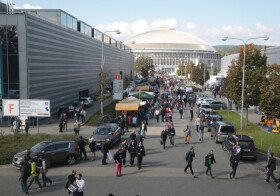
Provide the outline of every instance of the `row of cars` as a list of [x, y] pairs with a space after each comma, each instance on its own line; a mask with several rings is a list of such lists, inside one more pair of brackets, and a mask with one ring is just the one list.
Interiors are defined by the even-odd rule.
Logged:
[[[80, 150], [77, 141], [57, 140], [53, 140], [51, 141], [44, 141], [37, 144], [30, 149], [31, 154], [29, 155], [33, 158], [37, 158], [39, 154], [43, 153], [48, 162], [50, 166], [58, 164], [65, 164], [72, 165], [76, 163], [79, 157], [79, 152]], [[102, 142], [109, 142], [109, 147], [112, 148], [114, 144], [121, 141], [121, 130], [117, 123], [104, 123], [93, 131], [93, 134], [91, 135], [89, 140], [95, 139], [97, 149], [101, 149]], [[21, 162], [25, 162], [25, 158], [27, 155], [27, 149], [14, 155], [12, 162], [12, 165], [20, 169]]]
[[204, 96], [198, 98], [197, 104], [200, 109], [200, 111], [210, 122], [210, 128], [209, 130], [211, 135], [216, 143], [222, 143], [222, 148], [232, 153], [233, 149], [237, 144], [240, 148], [240, 152], [239, 154], [242, 159], [246, 158], [256, 160], [257, 158], [256, 148], [252, 137], [245, 135], [240, 135], [236, 134], [235, 128], [232, 124], [228, 122], [224, 122], [222, 116], [216, 113], [214, 110], [225, 109], [228, 107], [224, 102], [216, 101], [215, 99], [207, 97], [208, 96]]

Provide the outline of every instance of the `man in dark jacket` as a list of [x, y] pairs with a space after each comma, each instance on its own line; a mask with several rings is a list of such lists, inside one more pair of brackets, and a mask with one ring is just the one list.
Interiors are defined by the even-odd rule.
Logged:
[[266, 182], [269, 182], [271, 176], [271, 178], [275, 181], [273, 182], [278, 183], [278, 181], [275, 177], [273, 172], [274, 172], [275, 169], [276, 171], [276, 160], [274, 156], [274, 153], [272, 152], [271, 151], [270, 156], [268, 160], [268, 163], [266, 167], [268, 171], [267, 172]]
[[137, 151], [137, 144], [135, 140], [131, 140], [131, 142], [128, 148], [128, 152], [130, 153], [130, 167], [134, 166], [134, 161]]
[[122, 157], [122, 164], [124, 168], [126, 165], [126, 155], [128, 148], [127, 142], [125, 139], [123, 143], [122, 141], [121, 147]]
[[27, 182], [28, 177], [29, 179], [30, 174], [28, 169], [24, 162], [22, 162], [20, 163], [22, 167], [21, 168], [21, 175], [19, 179], [21, 182], [21, 188], [24, 195], [29, 195], [28, 191]]
[[106, 141], [102, 143], [102, 149], [101, 150], [103, 154], [102, 161], [102, 165], [107, 165], [106, 161], [107, 155], [107, 154], [109, 151], [109, 141]]
[[131, 140], [136, 140], [136, 131], [133, 131], [130, 135], [130, 140], [133, 141]]
[[187, 172], [187, 169], [190, 168], [191, 173], [195, 179], [196, 175], [195, 177], [192, 167], [192, 163], [193, 159], [195, 156], [194, 148], [192, 145], [190, 149], [186, 154], [185, 159], [187, 163], [187, 165], [184, 170], [184, 172]]
[[215, 156], [214, 158], [213, 150], [211, 150], [205, 158], [205, 166], [207, 167], [206, 174], [207, 176], [209, 171], [210, 173], [210, 175], [213, 179], [211, 165], [215, 163], [216, 163]]
[[165, 128], [161, 133], [161, 142], [163, 146], [163, 149], [165, 149], [166, 139], [167, 141], [168, 132]]
[[145, 149], [142, 142], [140, 142], [137, 148], [137, 158], [138, 170], [142, 169], [141, 168], [143, 156], [145, 156]]
[[[72, 184], [73, 184], [76, 178], [75, 175], [76, 177], [76, 171], [74, 170], [72, 170], [72, 172], [69, 176], [68, 174], [68, 179], [66, 185], [65, 184], [65, 189], [68, 189], [68, 187]], [[72, 193], [68, 190], [68, 194], [70, 195]]]
[[88, 160], [85, 148], [86, 144], [86, 143], [81, 135], [79, 138], [78, 144], [80, 151], [80, 159], [83, 160], [82, 155], [83, 154], [84, 155], [84, 159], [87, 160]]
[[231, 157], [230, 158], [230, 166], [232, 167], [232, 171], [230, 173], [230, 178], [235, 180], [236, 171], [238, 166], [239, 160], [239, 155], [236, 153], [232, 153]]

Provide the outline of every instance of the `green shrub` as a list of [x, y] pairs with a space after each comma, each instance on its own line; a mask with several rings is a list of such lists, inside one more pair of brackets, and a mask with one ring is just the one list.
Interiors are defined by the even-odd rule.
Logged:
[[17, 153], [19, 152], [27, 149], [42, 141], [49, 140], [59, 139], [66, 140], [77, 140], [78, 138], [77, 136], [73, 135], [57, 135], [39, 134], [31, 135], [20, 134], [16, 135], [9, 135], [1, 136], [0, 139], [0, 165], [7, 164], [11, 164], [13, 156]]
[[[218, 113], [223, 116], [224, 120], [232, 123], [235, 127], [237, 131], [237, 134], [240, 134], [252, 136], [255, 144], [259, 151], [264, 153], [268, 153], [267, 152], [269, 148], [271, 144], [272, 145], [273, 151], [279, 158], [280, 156], [280, 134], [275, 134], [269, 133], [261, 128], [259, 125], [250, 122], [249, 121], [248, 126], [244, 126], [242, 132], [240, 129], [240, 115], [237, 113], [233, 111], [220, 110]], [[242, 121], [245, 122], [245, 119]], [[256, 121], [258, 120], [257, 118]]]

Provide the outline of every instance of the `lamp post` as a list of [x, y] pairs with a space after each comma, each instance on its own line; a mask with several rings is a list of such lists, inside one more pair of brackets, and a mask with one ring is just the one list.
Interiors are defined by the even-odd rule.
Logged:
[[241, 120], [240, 118], [241, 126], [241, 131], [243, 128], [243, 117], [244, 97], [244, 93], [245, 77], [245, 68], [246, 52], [246, 46], [248, 42], [248, 41], [256, 39], [264, 39], [266, 41], [270, 38], [266, 35], [264, 36], [262, 36], [249, 38], [245, 41], [244, 39], [233, 37], [226, 37], [222, 38], [222, 41], [227, 41], [228, 39], [237, 40], [241, 41], [243, 44], [243, 64], [242, 73], [243, 71], [242, 78], [242, 87], [241, 104]]
[[104, 46], [104, 35], [105, 33], [109, 33], [113, 32], [117, 34], [118, 34], [122, 33], [118, 30], [113, 30], [115, 31], [106, 31], [102, 33], [101, 48], [101, 100], [100, 104], [101, 116], [103, 116], [103, 87], [104, 89], [103, 85], [104, 81], [103, 82], [104, 78], [102, 77], [104, 77], [103, 70], [105, 58], [104, 60], [104, 52], [103, 54]]

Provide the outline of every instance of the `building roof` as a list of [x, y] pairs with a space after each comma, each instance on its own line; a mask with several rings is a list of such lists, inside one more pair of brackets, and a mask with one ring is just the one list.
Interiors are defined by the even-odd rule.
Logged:
[[161, 28], [143, 33], [136, 36], [124, 42], [124, 44], [133, 49], [146, 50], [153, 49], [186, 50], [205, 51], [216, 52], [216, 50], [205, 41], [191, 34], [180, 31], [178, 31], [174, 29], [165, 27], [161, 27]]

